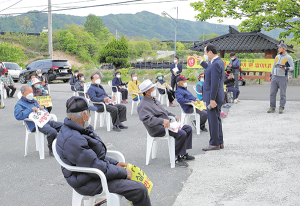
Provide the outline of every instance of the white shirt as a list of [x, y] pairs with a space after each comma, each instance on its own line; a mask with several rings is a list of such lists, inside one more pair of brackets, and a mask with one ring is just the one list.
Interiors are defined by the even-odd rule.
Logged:
[[[216, 56], [211, 60], [211, 65], [215, 59], [218, 58], [218, 55]], [[203, 58], [201, 62], [200, 60], [200, 65], [203, 61]]]

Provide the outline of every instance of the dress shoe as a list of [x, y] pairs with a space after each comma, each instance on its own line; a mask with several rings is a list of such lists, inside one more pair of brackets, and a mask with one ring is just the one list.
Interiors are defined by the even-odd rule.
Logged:
[[116, 125], [113, 126], [113, 131], [121, 132], [121, 129]]
[[121, 123], [117, 126], [121, 129], [127, 129], [128, 127], [129, 126], [125, 126]]
[[206, 148], [201, 149], [204, 151], [218, 150], [220, 150], [220, 146], [216, 146], [210, 145]]
[[182, 156], [182, 159], [187, 161], [194, 160], [195, 160], [195, 157], [190, 155], [187, 153], [187, 154]]
[[224, 149], [224, 144], [220, 144], [220, 149]]
[[207, 128], [203, 127], [205, 128], [201, 129], [201, 131], [206, 132], [208, 132]]
[[53, 151], [51, 150], [49, 150], [49, 155], [53, 157], [54, 157]]

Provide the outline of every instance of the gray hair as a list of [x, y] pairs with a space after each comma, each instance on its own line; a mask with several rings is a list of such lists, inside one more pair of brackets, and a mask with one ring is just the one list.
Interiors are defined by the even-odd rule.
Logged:
[[39, 68], [36, 72], [37, 75], [39, 71], [40, 73], [41, 71]]
[[132, 72], [131, 75], [131, 77], [136, 74], [138, 74], [136, 72]]
[[[71, 113], [67, 113], [68, 118], [72, 120], [77, 120], [82, 118], [82, 110], [81, 112]], [[88, 111], [86, 110], [83, 111], [87, 114], [88, 114]]]
[[27, 85], [23, 86], [20, 88], [21, 93], [23, 94], [29, 86]]

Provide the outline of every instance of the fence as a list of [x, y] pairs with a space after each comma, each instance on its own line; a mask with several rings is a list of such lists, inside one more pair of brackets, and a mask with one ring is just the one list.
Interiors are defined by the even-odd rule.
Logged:
[[293, 78], [297, 78], [298, 76], [299, 74], [300, 76], [299, 69], [300, 64], [299, 66], [300, 63], [300, 60], [298, 60], [294, 62], [294, 69], [293, 74]]

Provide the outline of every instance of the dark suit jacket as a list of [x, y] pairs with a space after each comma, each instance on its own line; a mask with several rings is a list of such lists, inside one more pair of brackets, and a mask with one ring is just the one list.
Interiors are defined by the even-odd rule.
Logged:
[[[172, 74], [171, 78], [174, 79], [175, 79], [176, 75], [175, 77], [173, 70], [175, 67], [175, 63], [173, 63], [170, 68], [170, 70]], [[177, 75], [181, 73], [182, 71], [182, 66], [179, 62], [177, 65], [177, 67], [179, 71], [178, 70]]]
[[224, 63], [220, 57], [217, 57], [213, 62], [205, 71], [205, 80], [203, 86], [203, 101], [207, 103], [207, 106], [210, 102], [210, 100], [214, 100], [218, 103], [216, 104], [220, 104], [223, 102], [224, 98], [224, 91], [223, 87], [224, 75]]

